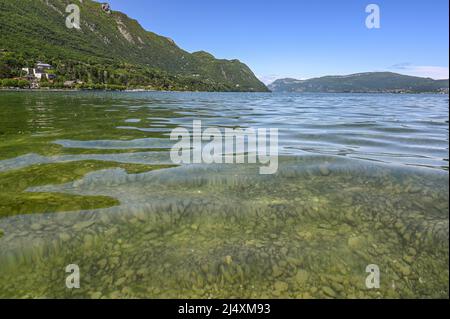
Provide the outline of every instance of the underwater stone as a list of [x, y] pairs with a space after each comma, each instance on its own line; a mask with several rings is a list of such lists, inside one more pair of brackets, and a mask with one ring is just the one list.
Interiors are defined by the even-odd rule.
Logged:
[[412, 256], [415, 256], [417, 253], [415, 249], [411, 247], [411, 248], [408, 249], [408, 253]]
[[281, 292], [287, 291], [289, 286], [288, 285], [286, 282], [278, 281], [276, 283], [275, 281], [274, 287], [276, 291]]
[[272, 273], [274, 277], [278, 277], [284, 274], [283, 273], [282, 269], [276, 265], [275, 264], [272, 268]]
[[35, 223], [31, 225], [30, 228], [35, 231], [41, 230], [43, 227], [42, 225], [38, 223]]
[[307, 271], [300, 269], [295, 276], [295, 281], [301, 286], [305, 284], [308, 281], [309, 275]]
[[108, 217], [106, 214], [104, 214], [100, 217], [100, 221], [105, 224], [108, 224], [110, 221], [109, 215]]
[[409, 266], [401, 264], [400, 265], [399, 263], [398, 268], [400, 272], [403, 276], [409, 276], [411, 274], [411, 270]]
[[79, 231], [89, 227], [93, 225], [96, 222], [92, 221], [84, 221], [86, 222], [82, 222], [76, 223], [73, 227], [73, 228], [75, 231]]
[[89, 249], [90, 247], [91, 249], [94, 243], [94, 237], [91, 235], [87, 234], [86, 236], [85, 234], [83, 241], [84, 239], [84, 244], [85, 248]]
[[97, 264], [100, 268], [105, 268], [106, 264], [107, 266], [107, 260], [105, 259], [100, 260]]
[[331, 172], [328, 167], [329, 166], [324, 165], [320, 165], [319, 169], [322, 176], [328, 176], [332, 173]]
[[331, 287], [332, 285], [333, 289], [339, 292], [343, 292], [344, 290], [344, 286], [337, 282], [331, 282]]
[[408, 255], [404, 255], [403, 260], [408, 264], [412, 264], [414, 261], [414, 257]]
[[111, 299], [120, 299], [121, 297], [121, 292], [119, 291], [115, 291], [111, 293], [110, 296]]
[[201, 268], [204, 273], [208, 273], [209, 271], [209, 267], [208, 263], [203, 263], [201, 266]]
[[100, 299], [102, 297], [102, 293], [100, 292], [94, 292], [90, 294], [91, 299]]
[[124, 277], [121, 278], [116, 281], [116, 285], [119, 286], [123, 285], [126, 281], [127, 279]]
[[225, 257], [225, 263], [229, 265], [231, 265], [233, 261], [231, 255], [230, 257], [229, 255]]
[[140, 211], [136, 216], [136, 217], [139, 221], [144, 222], [146, 221], [146, 216], [144, 212]]
[[348, 246], [352, 249], [356, 249], [360, 248], [363, 244], [364, 243], [364, 239], [361, 237], [350, 237], [348, 240]]
[[71, 236], [67, 233], [62, 233], [59, 235], [59, 239], [64, 242], [68, 241], [69, 239], [70, 241]]
[[300, 294], [298, 299], [313, 299], [311, 295], [307, 292], [306, 292], [302, 294]]
[[325, 286], [322, 290], [324, 294], [330, 297], [331, 297], [335, 298], [337, 295], [333, 289], [331, 287]]

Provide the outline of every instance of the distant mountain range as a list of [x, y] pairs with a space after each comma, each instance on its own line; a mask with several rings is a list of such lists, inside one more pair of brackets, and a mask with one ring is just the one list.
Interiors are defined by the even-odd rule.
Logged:
[[[91, 0], [78, 1], [68, 0], [0, 0], [0, 78], [11, 78], [20, 76], [21, 67], [31, 67], [38, 61], [50, 64], [54, 67], [59, 82], [75, 80], [85, 83], [125, 86], [145, 86], [156, 89], [218, 91], [268, 91], [266, 86], [258, 80], [249, 67], [237, 60], [220, 60], [206, 52], [189, 53], [178, 47], [173, 40], [143, 29], [139, 23], [120, 12], [102, 10], [102, 4]], [[80, 30], [66, 28], [66, 7], [73, 3], [80, 6], [81, 16]]]
[[423, 78], [404, 75], [388, 72], [369, 72], [349, 75], [345, 76], [329, 76], [304, 80], [299, 80], [287, 78], [277, 80], [268, 86], [271, 91], [276, 92], [316, 92], [339, 93], [351, 92], [358, 93], [416, 93], [435, 92], [448, 93], [449, 87], [449, 80], [435, 80], [428, 78]]

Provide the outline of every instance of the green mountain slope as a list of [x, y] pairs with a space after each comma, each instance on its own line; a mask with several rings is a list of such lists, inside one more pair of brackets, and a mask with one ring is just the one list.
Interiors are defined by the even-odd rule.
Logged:
[[362, 73], [345, 76], [330, 76], [306, 80], [282, 79], [276, 81], [269, 85], [269, 89], [275, 92], [371, 92], [448, 92], [449, 84], [449, 80], [435, 80], [428, 78], [424, 78], [409, 76], [387, 72], [372, 72], [370, 73]]
[[[163, 89], [207, 90], [232, 91], [267, 91], [265, 85], [259, 81], [248, 67], [237, 60], [216, 60], [212, 55], [202, 52], [191, 54], [181, 49], [170, 39], [145, 30], [134, 20], [122, 13], [113, 11], [109, 14], [103, 11], [99, 3], [89, 0], [85, 0], [81, 3], [75, 0], [0, 0], [0, 48], [3, 52], [0, 63], [0, 77], [4, 77], [17, 75], [17, 68], [38, 60], [53, 64], [60, 79], [71, 80], [79, 79], [85, 82], [113, 84], [130, 86], [135, 85], [147, 85]], [[68, 14], [64, 11], [69, 3], [79, 4], [81, 11], [81, 30], [69, 29], [65, 26], [65, 20]]]

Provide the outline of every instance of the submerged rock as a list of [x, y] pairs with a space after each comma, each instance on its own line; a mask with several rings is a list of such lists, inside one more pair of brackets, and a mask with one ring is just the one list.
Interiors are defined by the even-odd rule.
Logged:
[[43, 225], [38, 223], [35, 223], [30, 226], [30, 227], [33, 231], [37, 231], [42, 229], [43, 227]]
[[359, 249], [364, 246], [365, 239], [362, 237], [358, 236], [354, 236], [349, 238], [347, 243], [349, 248], [354, 249], [354, 250]]
[[328, 166], [326, 165], [320, 165], [319, 168], [320, 174], [323, 176], [328, 176], [332, 173], [331, 172]]
[[91, 226], [96, 223], [93, 221], [83, 221], [85, 222], [80, 222], [75, 224], [73, 227], [74, 230], [76, 231], [80, 231]]
[[63, 242], [65, 242], [71, 239], [71, 236], [67, 233], [63, 233], [59, 234], [59, 239]]
[[225, 262], [227, 265], [231, 265], [233, 261], [231, 255], [230, 257], [229, 255], [225, 257]]
[[302, 270], [298, 270], [297, 274], [295, 276], [295, 280], [298, 285], [302, 286], [308, 281], [309, 275], [307, 271], [300, 269]]
[[323, 293], [328, 296], [334, 298], [338, 297], [337, 296], [336, 292], [330, 287], [326, 286], [322, 288]]
[[286, 282], [278, 281], [274, 283], [274, 287], [275, 291], [280, 292], [280, 293], [284, 292], [288, 290], [289, 286]]

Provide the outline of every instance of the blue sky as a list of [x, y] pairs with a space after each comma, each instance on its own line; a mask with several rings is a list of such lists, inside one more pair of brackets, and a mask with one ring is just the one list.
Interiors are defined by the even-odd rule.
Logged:
[[[326, 75], [338, 75], [370, 71], [389, 71], [412, 75], [440, 78], [448, 78], [449, 43], [449, 0], [365, 0], [228, 0], [224, 1], [206, 0], [109, 0], [112, 9], [124, 12], [141, 23], [146, 29], [171, 38], [182, 48], [190, 52], [201, 50], [207, 51], [219, 58], [238, 59], [249, 65], [258, 77], [267, 83], [277, 78], [290, 77], [302, 79]], [[372, 3], [378, 4], [381, 11], [381, 29], [366, 29], [365, 20], [368, 15], [365, 11], [366, 6]]]

